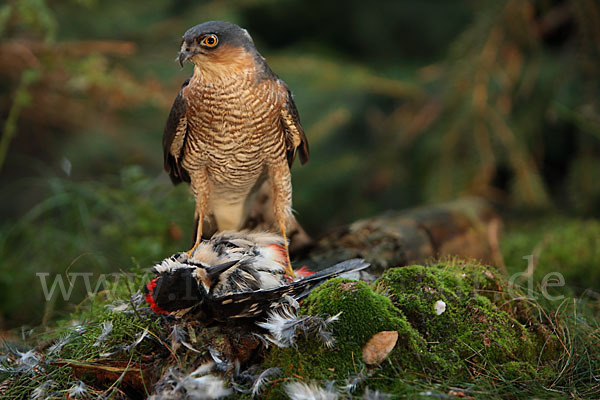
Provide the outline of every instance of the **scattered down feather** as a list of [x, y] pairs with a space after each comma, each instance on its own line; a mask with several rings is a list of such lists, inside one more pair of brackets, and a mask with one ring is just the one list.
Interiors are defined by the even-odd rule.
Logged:
[[55, 382], [51, 380], [47, 380], [38, 387], [32, 391], [31, 398], [33, 400], [40, 400], [45, 399], [49, 397], [49, 390], [53, 387], [57, 385], [56, 382]]
[[306, 316], [298, 317], [290, 308], [282, 307], [278, 310], [270, 313], [266, 322], [260, 322], [256, 324], [269, 332], [270, 336], [266, 336], [268, 340], [279, 347], [295, 347], [296, 338], [300, 332], [306, 336], [310, 334], [315, 334], [326, 346], [330, 348], [334, 345], [335, 341], [332, 334], [328, 329], [330, 324], [338, 320], [341, 313], [339, 313], [326, 319], [316, 316]]
[[232, 390], [227, 387], [225, 382], [222, 378], [212, 375], [201, 375], [210, 369], [202, 366], [190, 374], [185, 375], [173, 368], [169, 369], [155, 386], [156, 393], [149, 397], [150, 400], [210, 400], [222, 398], [231, 394]]
[[359, 385], [367, 378], [367, 374], [364, 366], [358, 374], [351, 376], [347, 378], [346, 383], [341, 389], [344, 393], [349, 395], [354, 392], [355, 392]]
[[49, 356], [56, 355], [60, 353], [64, 346], [71, 342], [73, 338], [73, 336], [71, 333], [67, 333], [56, 340], [54, 344], [51, 345], [48, 349], [47, 353]]
[[373, 391], [368, 388], [366, 388], [362, 398], [364, 399], [362, 400], [386, 400], [392, 397], [391, 395], [383, 392], [379, 392], [378, 390]]
[[68, 392], [68, 398], [80, 398], [89, 397], [88, 391], [86, 386], [82, 381], [78, 381], [78, 383], [71, 387]]
[[102, 325], [103, 326], [103, 330], [102, 331], [98, 336], [95, 343], [94, 342], [93, 346], [100, 346], [101, 343], [106, 340], [111, 333], [113, 329], [113, 325], [112, 321], [104, 321]]
[[193, 352], [201, 353], [191, 345], [188, 341], [188, 334], [185, 329], [178, 325], [174, 325], [169, 336], [171, 343], [172, 348], [176, 351], [182, 346]]
[[308, 384], [301, 382], [293, 382], [285, 385], [284, 390], [291, 400], [337, 400], [339, 396], [338, 392], [334, 391], [333, 387], [329, 388], [324, 388], [314, 384]]
[[39, 364], [41, 359], [41, 355], [33, 350], [30, 350], [24, 353], [17, 352], [18, 358], [14, 361], [17, 366], [13, 371], [21, 373], [25, 372], [29, 372], [36, 368]]
[[255, 380], [251, 388], [251, 392], [253, 397], [257, 395], [261, 392], [264, 385], [269, 382], [269, 377], [277, 375], [281, 373], [281, 369], [276, 367], [272, 367], [274, 368], [269, 368], [263, 371]]

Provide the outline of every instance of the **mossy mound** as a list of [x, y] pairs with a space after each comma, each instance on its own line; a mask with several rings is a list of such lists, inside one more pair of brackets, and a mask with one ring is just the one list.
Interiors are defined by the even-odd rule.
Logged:
[[[483, 375], [508, 376], [516, 382], [540, 378], [538, 360], [548, 358], [540, 356], [556, 347], [547, 344], [554, 339], [541, 333], [532, 314], [527, 327], [520, 322], [524, 308], [500, 308], [509, 297], [503, 290], [502, 278], [491, 268], [459, 262], [449, 262], [430, 266], [412, 266], [390, 269], [371, 287], [364, 283], [338, 279], [330, 281], [314, 291], [303, 305], [301, 311], [311, 315], [327, 316], [342, 313], [332, 328], [337, 345], [329, 350], [313, 338], [299, 340], [297, 348], [274, 348], [266, 356], [265, 366], [278, 366], [283, 368], [285, 377], [307, 380], [336, 380], [339, 384], [366, 369], [371, 372], [363, 384], [373, 389], [380, 389], [394, 393], [402, 392], [403, 380], [392, 379], [425, 376], [432, 380], [469, 379]], [[396, 346], [383, 363], [376, 367], [371, 366], [367, 368], [362, 358], [362, 348], [373, 334], [387, 330], [396, 330], [400, 334]], [[509, 310], [518, 310], [518, 316]], [[516, 370], [524, 373], [515, 375]]]
[[[413, 266], [392, 269], [386, 272], [377, 282], [377, 290], [387, 294], [397, 308], [403, 312], [412, 327], [416, 329], [428, 344], [428, 350], [446, 361], [451, 367], [446, 372], [461, 374], [468, 371], [473, 372], [487, 364], [499, 365], [513, 361], [529, 362], [533, 360], [537, 361], [540, 350], [536, 331], [523, 325], [512, 315], [498, 307], [495, 302], [504, 298], [500, 283], [491, 270], [482, 266], [456, 263], [454, 264], [441, 264], [427, 267]], [[442, 301], [446, 309], [439, 314], [434, 305]]]
[[412, 328], [404, 316], [392, 303], [389, 299], [372, 291], [366, 283], [341, 279], [335, 279], [326, 283], [312, 293], [302, 307], [302, 311], [311, 315], [328, 316], [342, 312], [339, 319], [332, 327], [336, 342], [334, 347], [329, 349], [323, 346], [312, 337], [301, 339], [297, 344], [299, 349], [289, 348], [273, 348], [268, 355], [264, 365], [283, 367], [285, 375], [319, 380], [334, 379], [341, 381], [359, 372], [362, 356], [362, 347], [372, 335], [378, 332], [394, 330], [399, 333], [398, 343], [393, 353], [400, 359], [407, 357], [403, 362], [414, 364], [427, 363], [426, 344], [417, 331]]

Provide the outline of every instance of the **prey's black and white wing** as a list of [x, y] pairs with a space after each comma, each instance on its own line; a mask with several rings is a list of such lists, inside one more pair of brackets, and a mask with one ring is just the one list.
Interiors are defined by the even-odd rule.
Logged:
[[236, 293], [210, 298], [207, 303], [206, 306], [213, 311], [215, 319], [224, 321], [228, 319], [237, 318], [241, 318], [256, 317], [268, 311], [272, 308], [280, 304], [283, 299], [289, 296], [296, 300], [300, 300], [307, 296], [310, 292], [328, 279], [334, 278], [346, 273], [364, 270], [371, 265], [360, 259], [352, 259], [340, 263], [307, 277], [276, 288]]

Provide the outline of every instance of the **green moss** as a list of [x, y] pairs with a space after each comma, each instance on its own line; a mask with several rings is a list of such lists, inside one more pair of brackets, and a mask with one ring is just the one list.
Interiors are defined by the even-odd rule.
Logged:
[[[413, 327], [418, 330], [429, 346], [430, 352], [446, 354], [445, 358], [456, 361], [468, 359], [470, 364], [484, 362], [502, 363], [513, 360], [525, 360], [536, 357], [534, 337], [524, 326], [506, 312], [499, 309], [489, 298], [481, 295], [489, 290], [489, 283], [484, 277], [489, 276], [490, 281], [495, 275], [490, 270], [482, 270], [482, 266], [452, 265], [436, 265], [431, 267], [413, 266], [388, 270], [377, 282], [378, 289], [389, 296], [393, 302], [404, 314]], [[447, 307], [442, 314], [437, 315], [434, 305], [439, 301], [443, 301]], [[483, 288], [474, 288], [473, 283], [484, 284]]]
[[[539, 331], [531, 316], [527, 327], [519, 322], [517, 313], [532, 311], [514, 306], [509, 309], [501, 308], [509, 297], [505, 290], [501, 276], [493, 268], [457, 261], [450, 261], [426, 267], [418, 265], [388, 270], [372, 287], [363, 282], [354, 282], [338, 279], [330, 281], [312, 293], [302, 307], [303, 312], [313, 315], [327, 316], [342, 312], [340, 319], [332, 328], [337, 342], [335, 348], [329, 350], [313, 338], [304, 338], [298, 342], [298, 348], [274, 348], [267, 354], [265, 366], [278, 366], [284, 368], [283, 379], [298, 378], [305, 380], [332, 380], [343, 381], [363, 369], [362, 348], [374, 333], [385, 330], [396, 330], [400, 333], [397, 345], [384, 362], [371, 372], [364, 386], [394, 393], [413, 393], [415, 389], [413, 380], [426, 375], [431, 380], [461, 380], [483, 375], [495, 376], [499, 380], [524, 382], [539, 378], [537, 363], [543, 353], [551, 350], [553, 341]], [[445, 303], [445, 311], [438, 315], [434, 306], [439, 300]]]
[[359, 371], [362, 361], [362, 347], [374, 333], [386, 330], [394, 330], [399, 332], [398, 344], [394, 350], [398, 361], [403, 360], [405, 366], [419, 365], [424, 355], [425, 343], [407, 321], [400, 311], [394, 307], [389, 299], [372, 291], [366, 283], [349, 281], [341, 279], [335, 279], [328, 282], [312, 293], [302, 307], [302, 311], [312, 315], [330, 316], [341, 312], [340, 320], [333, 324], [332, 328], [336, 343], [330, 350], [313, 338], [304, 338], [299, 341], [298, 348], [274, 348], [267, 356], [266, 365], [283, 367], [286, 376], [298, 376], [308, 379], [335, 379], [342, 380]]
[[[547, 288], [547, 293], [553, 296], [563, 295], [570, 296], [574, 294], [578, 295], [590, 288], [596, 290], [600, 285], [600, 224], [597, 220], [552, 220], [517, 226], [503, 238], [501, 245], [502, 251], [507, 268], [511, 274], [523, 271], [528, 267], [528, 261], [523, 258], [534, 254], [539, 257], [536, 263], [532, 281], [532, 288], [539, 291], [544, 284], [544, 278], [548, 279], [552, 278], [554, 283], [556, 277], [547, 274], [560, 273], [564, 278], [564, 286]], [[517, 283], [528, 284], [517, 279]]]
[[[103, 353], [111, 353], [124, 346], [132, 343], [137, 339], [137, 335], [142, 333], [144, 329], [148, 329], [152, 333], [156, 335], [161, 330], [156, 316], [146, 317], [139, 318], [133, 314], [126, 314], [107, 311], [97, 316], [95, 322], [84, 325], [85, 330], [78, 338], [65, 345], [60, 355], [61, 357], [65, 358], [81, 360], [90, 360], [99, 358]], [[136, 356], [147, 353], [156, 346], [152, 339], [152, 335], [148, 335], [143, 341], [130, 352], [120, 352], [111, 356], [112, 359], [129, 359], [132, 355]], [[96, 343], [99, 335], [103, 332], [103, 323], [108, 321], [112, 322], [113, 327], [111, 332], [103, 341]]]
[[[50, 332], [60, 342], [61, 338], [68, 337], [68, 341], [63, 347], [51, 352], [49, 347], [39, 351], [43, 356], [40, 367], [24, 374], [0, 373], [0, 379], [11, 383], [3, 393], [3, 398], [30, 398], [34, 390], [49, 381], [53, 382], [48, 391], [54, 394], [47, 398], [64, 398], [70, 388], [77, 384], [80, 380], [91, 385], [88, 389], [93, 397], [100, 394], [96, 389], [106, 389], [113, 383], [116, 391], [122, 383], [116, 382], [118, 376], [107, 377], [105, 382], [97, 382], [101, 364], [110, 367], [122, 360], [122, 366], [138, 366], [144, 363], [144, 357], [153, 353], [165, 353], [165, 349], [154, 338], [162, 335], [157, 316], [147, 316], [125, 313], [119, 313], [106, 310], [96, 314], [92, 320], [84, 321], [76, 327], [65, 325]], [[112, 331], [101, 341], [95, 344], [103, 328], [102, 323], [110, 320], [113, 325]], [[123, 349], [123, 347], [134, 343], [145, 328], [150, 332], [145, 339], [132, 349]], [[6, 364], [7, 370], [13, 367], [10, 362]]]
[[499, 368], [502, 372], [502, 378], [506, 380], [515, 381], [530, 381], [534, 380], [537, 376], [537, 370], [532, 366], [530, 362], [516, 361], [510, 361], [499, 366]]
[[[170, 354], [164, 344], [169, 331], [165, 331], [160, 322], [160, 317], [145, 310], [112, 311], [106, 306], [126, 303], [134, 292], [147, 280], [147, 274], [139, 269], [130, 274], [124, 275], [119, 279], [107, 281], [102, 292], [87, 299], [67, 318], [57, 322], [55, 328], [33, 335], [30, 341], [45, 345], [38, 350], [44, 357], [43, 368], [17, 377], [13, 374], [0, 375], [0, 379], [9, 379], [12, 383], [8, 391], [3, 393], [8, 398], [29, 398], [34, 390], [49, 380], [53, 382], [51, 398], [64, 398], [69, 389], [80, 380], [91, 385], [88, 389], [95, 395], [94, 388], [105, 389], [115, 383], [113, 390], [121, 390], [121, 383], [116, 382], [118, 376], [105, 377], [107, 382], [98, 382], [98, 370], [94, 365], [104, 365], [113, 366], [113, 364], [136, 366], [146, 365], [149, 354], [166, 355]], [[97, 340], [103, 329], [103, 322], [112, 322], [112, 330], [102, 342]], [[123, 348], [134, 343], [146, 328], [149, 332], [142, 341], [131, 349]], [[61, 342], [65, 337], [66, 344], [52, 352], [49, 345]], [[154, 369], [148, 369], [146, 373], [155, 373]], [[12, 367], [9, 362], [7, 366], [8, 371]]]

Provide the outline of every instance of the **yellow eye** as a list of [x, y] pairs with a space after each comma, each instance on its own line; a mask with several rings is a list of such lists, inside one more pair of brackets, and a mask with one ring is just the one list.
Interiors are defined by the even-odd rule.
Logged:
[[218, 39], [216, 35], [212, 34], [211, 34], [202, 39], [201, 44], [202, 45], [210, 48], [215, 47], [218, 43]]

